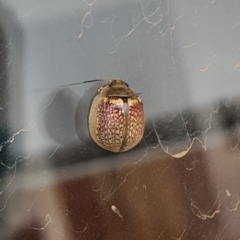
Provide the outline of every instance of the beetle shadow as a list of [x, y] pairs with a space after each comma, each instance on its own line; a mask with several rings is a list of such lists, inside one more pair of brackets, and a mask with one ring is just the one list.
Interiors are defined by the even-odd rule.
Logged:
[[44, 113], [43, 127], [44, 131], [52, 141], [63, 146], [70, 144], [77, 138], [74, 127], [74, 113], [75, 105], [77, 101], [77, 95], [74, 95], [72, 91], [68, 89], [62, 89], [55, 94], [51, 104], [49, 104]]
[[75, 124], [76, 132], [80, 141], [84, 144], [87, 149], [93, 149], [97, 147], [97, 148], [102, 149], [95, 143], [94, 143], [89, 133], [89, 129], [88, 125], [92, 123], [88, 123], [88, 117], [92, 102], [94, 98], [97, 94], [97, 91], [100, 86], [102, 86], [102, 83], [95, 83], [91, 88], [87, 90], [79, 100], [78, 103], [76, 110], [75, 119]]

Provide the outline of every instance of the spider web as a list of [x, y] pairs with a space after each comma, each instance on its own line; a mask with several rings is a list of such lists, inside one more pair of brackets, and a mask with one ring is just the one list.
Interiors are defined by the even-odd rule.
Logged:
[[[136, 0], [110, 1], [104, 0], [84, 1], [74, 0], [30, 1], [0, 0], [0, 116], [1, 126], [0, 161], [1, 165], [0, 186], [0, 230], [1, 239], [236, 239], [240, 238], [239, 224], [239, 141], [240, 127], [239, 94], [240, 90], [239, 77], [239, 1], [202, 1]], [[62, 87], [71, 83], [102, 78], [120, 78], [127, 82], [140, 96], [144, 104], [146, 123], [144, 137], [138, 146], [130, 151], [118, 154], [105, 151], [94, 144], [89, 136], [87, 118], [92, 99], [101, 83]]]

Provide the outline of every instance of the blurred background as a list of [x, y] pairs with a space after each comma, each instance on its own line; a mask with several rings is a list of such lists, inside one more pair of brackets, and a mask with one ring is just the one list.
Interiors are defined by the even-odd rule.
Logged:
[[[240, 30], [239, 1], [209, 1], [121, 0], [67, 0], [0, 0], [0, 238], [9, 240], [90, 239], [164, 239], [221, 239], [228, 240], [240, 238], [239, 222], [240, 218], [240, 146], [240, 94]], [[125, 153], [111, 153], [100, 148], [89, 138], [87, 118], [92, 99], [97, 90], [104, 83], [91, 83], [61, 87], [72, 83], [101, 78], [119, 78], [127, 82], [142, 98], [145, 110], [146, 124], [144, 137], [137, 147]]]

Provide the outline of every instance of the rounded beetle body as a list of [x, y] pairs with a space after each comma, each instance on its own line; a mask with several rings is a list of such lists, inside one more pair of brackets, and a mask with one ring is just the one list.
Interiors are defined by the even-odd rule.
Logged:
[[93, 99], [88, 118], [89, 132], [91, 137], [96, 144], [105, 149], [112, 152], [122, 152], [130, 150], [138, 144], [143, 137], [145, 122], [143, 104], [138, 95], [129, 87], [127, 83], [119, 79], [113, 79], [109, 85], [99, 88], [98, 93]]

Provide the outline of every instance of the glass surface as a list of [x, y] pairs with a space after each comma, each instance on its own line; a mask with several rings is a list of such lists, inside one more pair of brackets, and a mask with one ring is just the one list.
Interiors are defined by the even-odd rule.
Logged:
[[[9, 240], [72, 239], [145, 239], [149, 240], [164, 239], [222, 239], [227, 240], [240, 239], [239, 217], [240, 187], [240, 104], [240, 54], [240, 26], [240, 1], [190, 1], [100, 0], [85, 1], [69, 0], [0, 0], [0, 174], [0, 238]], [[123, 153], [112, 153], [99, 148], [88, 135], [88, 115], [92, 99], [103, 82], [67, 86], [72, 83], [95, 79], [109, 79], [120, 78], [139, 94], [144, 104], [146, 123], [144, 136], [139, 144], [131, 150]]]

